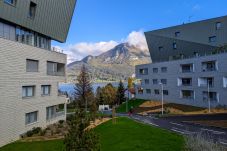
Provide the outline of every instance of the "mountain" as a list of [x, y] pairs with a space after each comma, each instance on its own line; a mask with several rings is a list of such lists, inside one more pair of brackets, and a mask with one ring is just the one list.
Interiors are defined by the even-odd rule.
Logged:
[[67, 81], [69, 82], [75, 79], [78, 74], [79, 74], [81, 66], [84, 64], [88, 69], [91, 74], [90, 74], [95, 81], [101, 80], [114, 81], [127, 78], [128, 77], [133, 75], [135, 71], [135, 65], [142, 64], [150, 63], [151, 62], [149, 52], [148, 50], [145, 51], [138, 48], [127, 43], [121, 43], [110, 50], [101, 54], [98, 56], [94, 56], [90, 55], [82, 59], [83, 60], [73, 62], [68, 65], [67, 66]]

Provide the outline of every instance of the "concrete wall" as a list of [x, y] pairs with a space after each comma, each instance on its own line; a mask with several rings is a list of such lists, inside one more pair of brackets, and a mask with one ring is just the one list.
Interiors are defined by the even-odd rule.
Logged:
[[[181, 104], [185, 104], [204, 107], [207, 107], [208, 105], [207, 101], [203, 101], [202, 91], [207, 91], [207, 87], [198, 87], [198, 78], [203, 77], [214, 77], [214, 87], [209, 90], [219, 93], [219, 101], [211, 103], [212, 106], [223, 105], [227, 105], [227, 88], [223, 88], [223, 77], [227, 77], [227, 62], [226, 57], [227, 59], [227, 53], [222, 53], [224, 54], [219, 54], [189, 59], [180, 60], [164, 62], [159, 63], [155, 63], [140, 65], [136, 66], [136, 77], [142, 81], [141, 86], [144, 90], [143, 94], [138, 94], [138, 90], [135, 97], [139, 98], [153, 100], [161, 100], [161, 85], [153, 85], [152, 79], [158, 79], [158, 83], [162, 79], [167, 79], [167, 83], [164, 87], [164, 90], [169, 90], [169, 95], [164, 95], [164, 100], [167, 102], [172, 102]], [[206, 61], [217, 61], [218, 67], [218, 71], [202, 72], [202, 62]], [[180, 90], [191, 90], [195, 91], [195, 99], [184, 99], [180, 98]], [[180, 68], [181, 64], [190, 64], [190, 63], [194, 64], [194, 72], [190, 73], [181, 73]], [[183, 77], [192, 78], [192, 86], [178, 86], [178, 79]], [[142, 68], [148, 68], [148, 75], [141, 75], [138, 70]], [[160, 95], [154, 95], [154, 89], [160, 89]], [[162, 74], [161, 67], [167, 67], [167, 72]], [[157, 68], [159, 69], [158, 73], [153, 73], [153, 68]], [[149, 84], [144, 84], [144, 79], [149, 79]], [[151, 89], [151, 94], [146, 94], [146, 89]]]
[[[58, 95], [58, 82], [65, 82], [65, 76], [47, 76], [47, 61], [52, 61], [66, 64], [66, 55], [59, 53], [38, 48], [0, 38], [0, 96], [0, 116], [1, 114], [0, 123], [0, 146], [1, 146], [10, 142], [18, 139], [19, 135], [35, 127], [44, 127], [49, 124], [55, 122], [60, 119], [65, 119], [65, 115], [57, 118], [50, 121], [46, 121], [46, 107], [65, 103], [66, 98]], [[22, 98], [22, 87], [28, 85], [36, 85], [35, 95], [34, 97], [25, 99]], [[26, 72], [26, 59], [30, 59], [39, 60], [39, 72]], [[31, 112], [38, 111], [38, 122], [29, 125], [25, 125], [25, 113]], [[50, 96], [41, 96], [41, 85], [51, 85], [51, 91]]]
[[[76, 0], [16, 0], [16, 2], [15, 6], [10, 5], [5, 3], [4, 0], [0, 0], [0, 18], [21, 26], [28, 29], [32, 30], [49, 37], [52, 39], [62, 42], [65, 42], [68, 32], [72, 17], [76, 3]], [[36, 11], [34, 19], [29, 18], [28, 15], [30, 3], [31, 1], [37, 4], [36, 9]]]

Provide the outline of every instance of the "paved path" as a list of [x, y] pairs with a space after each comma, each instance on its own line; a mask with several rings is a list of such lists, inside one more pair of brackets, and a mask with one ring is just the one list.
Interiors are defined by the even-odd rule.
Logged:
[[187, 135], [200, 134], [204, 136], [208, 137], [221, 144], [225, 146], [227, 146], [227, 129], [223, 129], [206, 126], [197, 125], [185, 123], [181, 120], [185, 119], [183, 117], [179, 118], [178, 117], [172, 118], [174, 117], [168, 118], [157, 118], [151, 115], [146, 116], [138, 115], [133, 115], [129, 117], [137, 121], [141, 122], [157, 127], [163, 128], [177, 133], [183, 135]]

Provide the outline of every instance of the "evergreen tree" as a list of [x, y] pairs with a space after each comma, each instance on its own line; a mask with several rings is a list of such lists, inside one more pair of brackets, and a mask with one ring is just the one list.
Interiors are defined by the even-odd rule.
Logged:
[[95, 133], [93, 129], [87, 129], [87, 128], [89, 125], [90, 119], [89, 117], [83, 109], [77, 107], [75, 113], [75, 115], [70, 118], [72, 119], [68, 121], [69, 127], [69, 131], [67, 135], [65, 137], [64, 142], [66, 151], [100, 151], [100, 149], [99, 136]]
[[124, 85], [122, 81], [120, 81], [119, 84], [116, 96], [118, 105], [124, 102], [125, 102], [125, 90]]
[[76, 101], [78, 104], [80, 108], [85, 108], [87, 112], [87, 109], [90, 104], [91, 106], [92, 101], [94, 101], [94, 97], [92, 83], [91, 83], [89, 74], [87, 69], [84, 64], [81, 68], [80, 74], [79, 74], [77, 78], [77, 82], [76, 82], [74, 87], [75, 91], [75, 95]]

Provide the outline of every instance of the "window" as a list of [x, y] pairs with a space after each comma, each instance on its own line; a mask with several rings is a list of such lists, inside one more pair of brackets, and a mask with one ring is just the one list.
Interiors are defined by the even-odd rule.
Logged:
[[213, 102], [218, 102], [219, 100], [218, 93], [216, 92], [210, 92], [208, 93], [207, 91], [203, 91], [203, 100], [205, 101], [209, 101], [209, 100]]
[[178, 31], [179, 32], [175, 32], [175, 37], [179, 37], [180, 36], [180, 32]]
[[168, 90], [163, 90], [163, 95], [168, 95], [168, 93], [169, 95]]
[[149, 84], [149, 79], [144, 79], [145, 84]]
[[26, 126], [28, 124], [34, 123], [38, 121], [38, 111], [36, 111], [34, 112], [26, 113], [25, 116], [25, 122]]
[[36, 4], [34, 2], [30, 2], [30, 4], [28, 16], [29, 17], [32, 19], [34, 19], [36, 10]]
[[35, 93], [35, 86], [23, 86], [22, 89], [22, 97], [33, 97]]
[[161, 70], [161, 72], [166, 73], [167, 71], [167, 67], [162, 67]]
[[154, 92], [154, 94], [159, 95], [160, 93], [158, 89], [155, 89]]
[[215, 42], [216, 42], [216, 36], [211, 36], [210, 38], [209, 36], [209, 41], [210, 43]]
[[161, 83], [163, 84], [167, 84], [167, 79], [161, 79]]
[[202, 62], [202, 70], [203, 72], [210, 71], [216, 71], [217, 69], [217, 62], [215, 61], [208, 61], [206, 62]]
[[216, 30], [219, 30], [220, 29], [222, 25], [221, 26], [221, 22], [216, 22]]
[[8, 4], [13, 5], [15, 6], [16, 2], [16, 0], [4, 0], [4, 2]]
[[143, 88], [139, 88], [138, 90], [138, 94], [143, 94]]
[[142, 75], [147, 75], [148, 73], [148, 68], [142, 68], [144, 69], [139, 69], [139, 73]]
[[182, 85], [185, 86], [191, 86], [192, 84], [192, 78], [182, 78]]
[[146, 89], [146, 93], [148, 94], [151, 94], [151, 89]]
[[153, 84], [155, 84], [153, 85], [158, 84], [158, 79], [153, 79]]
[[26, 71], [29, 72], [38, 72], [38, 66], [39, 62], [36, 60], [27, 59], [26, 62]]
[[51, 86], [49, 85], [42, 85], [41, 88], [41, 95], [50, 95]]
[[158, 73], [158, 68], [153, 68], [153, 73]]
[[163, 47], [161, 45], [159, 48], [159, 51], [163, 51]]
[[181, 98], [186, 99], [193, 99], [194, 97], [194, 91], [190, 90], [182, 90], [181, 93]]
[[58, 76], [64, 76], [65, 74], [65, 64], [53, 62], [47, 61], [47, 75]]
[[177, 49], [177, 45], [175, 41], [173, 44], [173, 49]]
[[193, 64], [185, 64], [181, 65], [181, 71], [182, 73], [186, 73], [193, 72], [194, 69]]

